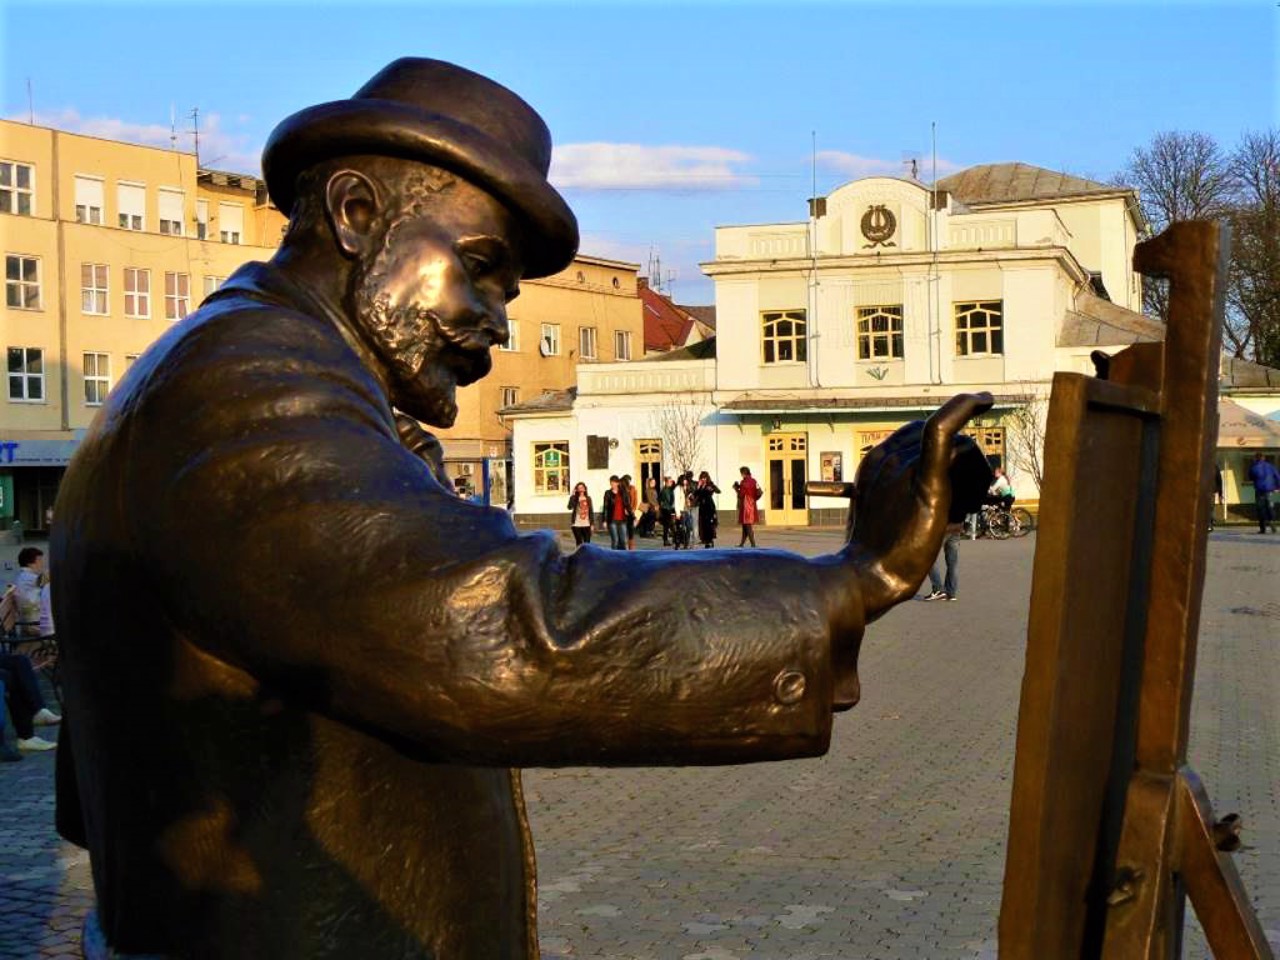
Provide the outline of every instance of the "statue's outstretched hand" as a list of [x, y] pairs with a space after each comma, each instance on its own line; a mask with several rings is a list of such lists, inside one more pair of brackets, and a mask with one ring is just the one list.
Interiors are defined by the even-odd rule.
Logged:
[[865, 625], [915, 593], [937, 556], [949, 523], [957, 523], [980, 506], [993, 477], [985, 457], [973, 439], [957, 435], [970, 418], [991, 408], [994, 399], [987, 393], [957, 395], [925, 421], [907, 424], [867, 454], [858, 470], [846, 544], [838, 553], [815, 560], [824, 583], [831, 634], [831, 653], [834, 679], [833, 708], [840, 711], [856, 704], [861, 696], [857, 662]]
[[874, 449], [863, 460], [856, 477], [856, 498], [851, 511], [847, 557], [857, 568], [864, 622], [871, 622], [894, 605], [912, 596], [935, 560], [949, 522], [960, 522], [966, 513], [977, 511], [992, 479], [990, 467], [974, 440], [958, 434], [970, 418], [991, 408], [994, 399], [987, 393], [955, 395], [926, 421], [907, 424]]

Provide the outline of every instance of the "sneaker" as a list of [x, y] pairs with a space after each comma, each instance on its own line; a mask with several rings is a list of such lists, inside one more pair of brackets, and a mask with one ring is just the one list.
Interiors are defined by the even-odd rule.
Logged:
[[43, 708], [35, 714], [32, 721], [35, 726], [52, 726], [60, 723], [63, 718], [59, 715], [54, 713], [46, 708]]
[[18, 750], [6, 743], [0, 743], [0, 762], [16, 762], [24, 759], [22, 755]]
[[29, 752], [39, 752], [48, 751], [56, 749], [57, 744], [43, 739], [37, 736], [25, 739], [19, 738], [16, 742], [19, 750]]
[[954, 595], [946, 595], [945, 599], [948, 601], [957, 601], [958, 597]]
[[930, 601], [942, 600], [947, 599], [947, 595], [941, 591], [933, 591], [920, 599], [927, 602]]

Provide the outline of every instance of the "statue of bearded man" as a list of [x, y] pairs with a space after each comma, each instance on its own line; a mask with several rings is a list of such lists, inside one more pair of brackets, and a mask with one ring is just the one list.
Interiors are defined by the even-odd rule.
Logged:
[[864, 625], [913, 592], [935, 557], [946, 526], [959, 427], [989, 399], [961, 396], [866, 459], [849, 545], [817, 562], [778, 552], [660, 556], [585, 550], [565, 557], [551, 535], [518, 536], [506, 514], [460, 501], [444, 481], [438, 444], [418, 424], [451, 425], [459, 387], [486, 375], [491, 349], [509, 339], [506, 309], [522, 278], [550, 275], [570, 264], [578, 243], [574, 215], [546, 181], [551, 139], [537, 113], [507, 89], [450, 63], [410, 58], [390, 64], [352, 98], [305, 109], [276, 128], [263, 154], [267, 188], [291, 225], [271, 262], [249, 264], [137, 361], [109, 398], [66, 473], [52, 545], [67, 708], [58, 789], [59, 829], [90, 851], [98, 908], [86, 940], [118, 952], [197, 958], [536, 958], [534, 857], [515, 768], [538, 765], [731, 763], [819, 755], [829, 744], [833, 712], [858, 700], [857, 657]]

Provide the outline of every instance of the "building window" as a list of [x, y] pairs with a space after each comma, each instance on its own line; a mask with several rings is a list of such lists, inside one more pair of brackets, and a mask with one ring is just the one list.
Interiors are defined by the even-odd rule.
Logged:
[[541, 328], [541, 351], [544, 356], [555, 356], [560, 354], [560, 328], [559, 324], [542, 323]]
[[501, 404], [502, 408], [513, 406], [519, 402], [519, 389], [515, 387], [502, 387], [501, 392], [502, 400]]
[[515, 317], [508, 317], [509, 334], [508, 339], [504, 344], [500, 345], [499, 349], [506, 352], [519, 352], [519, 324]]
[[203, 289], [202, 300], [206, 299], [220, 288], [227, 278], [223, 277], [213, 276], [206, 275], [203, 279]]
[[904, 355], [903, 338], [903, 309], [901, 305], [857, 307], [857, 339], [859, 360], [901, 359]]
[[158, 195], [159, 233], [167, 235], [180, 236], [184, 235], [184, 195], [182, 191], [169, 188], [160, 188]]
[[103, 225], [104, 195], [104, 184], [101, 179], [77, 174], [74, 179], [75, 207], [75, 218], [78, 223], [97, 225]]
[[237, 204], [219, 203], [219, 229], [221, 242], [231, 244], [241, 244], [243, 232], [243, 207]]
[[992, 468], [1005, 467], [1005, 427], [985, 427], [972, 430], [971, 434], [986, 457], [989, 464]]
[[763, 362], [767, 364], [777, 363], [804, 362], [807, 358], [807, 348], [806, 333], [807, 328], [806, 311], [802, 310], [762, 312]]
[[140, 231], [145, 230], [145, 207], [146, 199], [145, 186], [140, 184], [120, 183], [117, 186], [118, 226], [124, 229]]
[[208, 236], [209, 205], [207, 200], [197, 200], [197, 239], [202, 240], [206, 240]]
[[1002, 301], [984, 301], [955, 303], [956, 345], [956, 356], [1003, 355]]
[[598, 356], [597, 345], [597, 329], [593, 327], [579, 327], [579, 358], [583, 360], [596, 360]]
[[9, 161], [0, 161], [0, 212], [25, 216], [32, 216], [34, 207], [34, 169], [32, 165]]
[[548, 442], [533, 444], [534, 485], [536, 493], [543, 494], [561, 493], [568, 490], [569, 470], [569, 446], [567, 442]]
[[8, 308], [36, 310], [41, 309], [39, 258], [20, 255], [6, 255], [6, 304]]
[[43, 352], [41, 348], [19, 347], [8, 347], [8, 396], [11, 401], [30, 402], [42, 402], [45, 397], [44, 385]]
[[625, 361], [631, 360], [631, 335], [630, 331], [615, 331], [615, 359]]
[[97, 406], [103, 403], [110, 389], [110, 358], [108, 353], [83, 353], [84, 391], [85, 404], [89, 406]]
[[165, 272], [165, 316], [167, 320], [174, 321], [182, 319], [188, 315], [190, 308], [189, 275], [182, 273]]
[[146, 269], [136, 268], [124, 268], [125, 316], [133, 318], [150, 318], [149, 287], [150, 271]]
[[104, 264], [81, 263], [82, 314], [105, 315], [109, 314], [108, 266]]

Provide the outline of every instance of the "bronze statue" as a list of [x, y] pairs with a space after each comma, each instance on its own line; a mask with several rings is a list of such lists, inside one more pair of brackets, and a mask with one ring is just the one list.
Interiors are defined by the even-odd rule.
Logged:
[[438, 445], [416, 422], [446, 426], [455, 419], [455, 387], [485, 376], [521, 278], [548, 275], [569, 264], [577, 246], [576, 219], [546, 180], [551, 138], [537, 113], [508, 90], [459, 66], [411, 58], [390, 64], [351, 99], [309, 108], [282, 122], [262, 158], [269, 192], [291, 223], [271, 263], [251, 263], [137, 361], [107, 401], [64, 478], [52, 546], [67, 703], [59, 792], [59, 829], [90, 850], [101, 930], [115, 950], [198, 958], [536, 958], [534, 861], [516, 766], [731, 763], [821, 754], [828, 745], [833, 713], [858, 701], [857, 658], [864, 625], [913, 593], [938, 551], [952, 498], [947, 473], [960, 469], [985, 490], [985, 461], [955, 434], [990, 397], [956, 397], [925, 424], [904, 428], [862, 464], [849, 546], [815, 562], [780, 552], [660, 556], [586, 550], [564, 557], [551, 535], [518, 536], [505, 512], [459, 501], [443, 479]]

